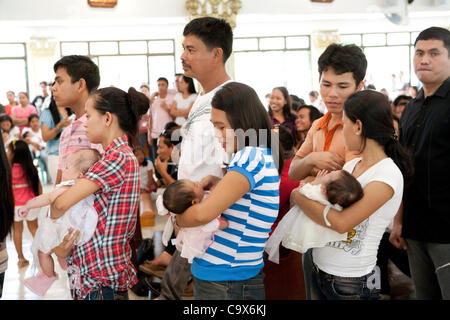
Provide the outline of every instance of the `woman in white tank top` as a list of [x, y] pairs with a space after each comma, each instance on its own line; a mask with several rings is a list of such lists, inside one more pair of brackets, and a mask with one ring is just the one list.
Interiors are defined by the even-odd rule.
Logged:
[[403, 181], [412, 174], [412, 164], [406, 152], [401, 146], [394, 130], [392, 114], [388, 100], [380, 93], [370, 90], [354, 93], [344, 104], [343, 129], [344, 139], [347, 150], [360, 152], [361, 156], [346, 163], [343, 169], [352, 173], [362, 185], [364, 193], [363, 198], [340, 212], [310, 200], [301, 194], [298, 190], [294, 190], [292, 196], [296, 204], [315, 222], [341, 233], [348, 232], [348, 240], [328, 243], [326, 247], [312, 249], [313, 269], [310, 287], [311, 299], [322, 300], [362, 300], [379, 298], [379, 287], [374, 272], [378, 247], [385, 229], [392, 220], [400, 207], [403, 191]]

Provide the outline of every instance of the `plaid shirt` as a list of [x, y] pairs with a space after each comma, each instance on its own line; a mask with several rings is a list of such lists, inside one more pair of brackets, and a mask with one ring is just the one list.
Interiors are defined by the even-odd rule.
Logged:
[[139, 188], [140, 184], [139, 165], [130, 147], [126, 135], [116, 139], [108, 146], [102, 159], [91, 168], [85, 177], [101, 187], [95, 194], [96, 198], [94, 206], [99, 214], [97, 227], [92, 239], [83, 245], [74, 247], [73, 255], [68, 258], [69, 267], [68, 271], [71, 289], [73, 289], [74, 299], [82, 299], [92, 290], [97, 289], [101, 285], [109, 287], [117, 291], [125, 291], [137, 283], [136, 271], [131, 261], [131, 249], [129, 243], [135, 231], [139, 198]]

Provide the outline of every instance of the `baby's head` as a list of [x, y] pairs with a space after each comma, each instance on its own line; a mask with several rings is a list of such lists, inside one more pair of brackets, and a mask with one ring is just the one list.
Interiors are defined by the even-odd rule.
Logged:
[[139, 164], [145, 166], [147, 165], [147, 163], [144, 150], [142, 147], [135, 147], [133, 150], [135, 156]]
[[325, 194], [328, 200], [332, 204], [338, 204], [342, 207], [345, 208], [351, 205], [359, 200], [363, 197], [363, 191], [361, 186], [357, 179], [348, 172], [344, 170], [337, 170], [329, 173], [324, 176], [316, 178], [313, 184], [321, 184], [323, 193]]
[[100, 153], [95, 149], [80, 149], [70, 154], [66, 160], [65, 167], [62, 171], [62, 181], [74, 180], [82, 177], [89, 169], [92, 165], [101, 159]]
[[183, 213], [185, 211], [192, 205], [200, 202], [203, 198], [204, 194], [204, 190], [198, 182], [194, 182], [190, 180], [185, 179], [181, 179], [169, 185], [166, 189], [163, 194], [163, 203], [165, 208], [170, 212], [177, 214]]

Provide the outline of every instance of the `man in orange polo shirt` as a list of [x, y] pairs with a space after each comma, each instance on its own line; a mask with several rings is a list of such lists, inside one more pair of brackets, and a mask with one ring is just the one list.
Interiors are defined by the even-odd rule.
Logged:
[[362, 89], [364, 85], [364, 79], [367, 67], [367, 61], [364, 54], [360, 48], [354, 45], [347, 45], [331, 44], [319, 58], [320, 92], [328, 111], [323, 117], [314, 121], [303, 144], [294, 157], [289, 170], [289, 176], [291, 180], [300, 180], [310, 176], [315, 176], [318, 170], [325, 169], [330, 171], [342, 169], [344, 163], [357, 156], [345, 150], [342, 128], [343, 104], [350, 95]]
[[[367, 67], [367, 61], [364, 54], [360, 48], [354, 45], [348, 45], [330, 44], [319, 58], [318, 62], [320, 78], [320, 93], [328, 111], [323, 117], [314, 121], [303, 144], [296, 154], [289, 168], [289, 176], [291, 180], [296, 181], [315, 176], [319, 170], [325, 169], [331, 171], [341, 169], [346, 162], [356, 157], [357, 154], [347, 151], [344, 144], [342, 116], [344, 103], [350, 95], [362, 89], [364, 85], [364, 79]], [[313, 264], [310, 249], [302, 256], [306, 291], [306, 299], [310, 299], [309, 286]]]

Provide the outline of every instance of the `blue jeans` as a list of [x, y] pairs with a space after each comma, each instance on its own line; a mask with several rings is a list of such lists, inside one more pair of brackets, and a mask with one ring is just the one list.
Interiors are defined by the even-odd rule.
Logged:
[[375, 288], [372, 283], [373, 273], [360, 277], [342, 277], [329, 274], [322, 271], [313, 263], [312, 275], [310, 292], [312, 300], [379, 300], [379, 288]]
[[422, 300], [450, 300], [450, 244], [446, 244], [432, 243], [406, 239], [408, 246], [408, 256], [411, 274], [415, 286], [416, 294], [416, 298]]
[[3, 286], [5, 274], [5, 272], [1, 273], [0, 274], [0, 299], [2, 296]]
[[313, 249], [308, 249], [302, 256], [302, 264], [304, 276], [305, 286], [306, 296], [306, 300], [311, 300], [311, 285], [313, 269], [312, 250]]
[[85, 300], [128, 300], [128, 291], [116, 291], [108, 287], [102, 286], [100, 288], [90, 291], [84, 299]]
[[261, 270], [260, 273], [254, 277], [247, 280], [231, 281], [205, 281], [194, 277], [194, 294], [195, 300], [265, 300], [264, 282], [263, 284], [264, 274]]

